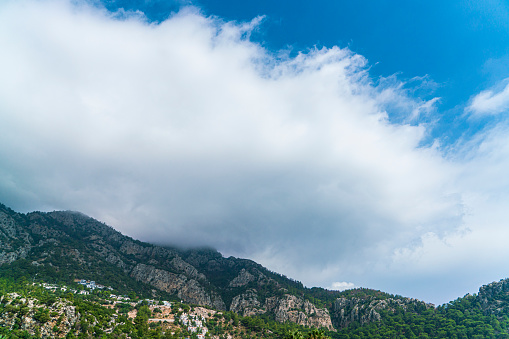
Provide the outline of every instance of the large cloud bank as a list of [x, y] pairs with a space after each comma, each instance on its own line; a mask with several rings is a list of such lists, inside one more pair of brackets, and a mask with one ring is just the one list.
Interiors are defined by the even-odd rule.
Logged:
[[[455, 146], [446, 157], [437, 146], [423, 147], [422, 142], [427, 135], [427, 125], [418, 123], [420, 116], [432, 113], [433, 103], [409, 97], [401, 83], [382, 81], [377, 85], [369, 80], [365, 58], [338, 47], [308, 50], [292, 58], [283, 52], [275, 55], [249, 39], [250, 32], [258, 27], [260, 17], [249, 23], [234, 23], [203, 16], [194, 8], [184, 9], [158, 25], [147, 23], [140, 13], [110, 13], [83, 3], [73, 4], [66, 1], [5, 1], [0, 4], [0, 201], [18, 210], [72, 209], [84, 212], [142, 240], [185, 246], [212, 246], [226, 254], [247, 257], [308, 284], [341, 288], [356, 286], [373, 287], [434, 301], [444, 301], [491, 279], [504, 278], [501, 255], [507, 255], [506, 236], [509, 142], [504, 125]], [[503, 100], [490, 93], [473, 103], [481, 112], [491, 99], [498, 110]]]

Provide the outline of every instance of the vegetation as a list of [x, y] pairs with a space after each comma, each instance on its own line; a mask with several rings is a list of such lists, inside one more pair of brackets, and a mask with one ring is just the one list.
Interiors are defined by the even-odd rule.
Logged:
[[[158, 247], [126, 237], [98, 221], [76, 213], [64, 212], [18, 214], [0, 204], [0, 212], [9, 216], [17, 228], [4, 232], [3, 227], [10, 227], [8, 223], [0, 224], [1, 254], [21, 253], [11, 262], [4, 260], [0, 267], [0, 338], [30, 338], [53, 337], [81, 338], [196, 338], [201, 330], [206, 336], [221, 339], [229, 335], [238, 338], [314, 339], [319, 338], [347, 339], [368, 338], [509, 338], [509, 279], [481, 287], [479, 295], [469, 295], [438, 307], [379, 291], [361, 288], [342, 292], [330, 291], [320, 288], [306, 288], [301, 283], [266, 269], [253, 261], [234, 258], [225, 258], [216, 251], [208, 249], [182, 250]], [[149, 263], [156, 269], [191, 280], [191, 275], [200, 276], [193, 281], [211, 295], [219, 295], [225, 305], [230, 305], [233, 299], [249, 291], [254, 291], [259, 304], [289, 295], [308, 301], [318, 308], [327, 309], [336, 331], [307, 327], [288, 322], [278, 322], [275, 311], [268, 310], [257, 316], [243, 317], [235, 313], [201, 308], [207, 315], [203, 320], [195, 312], [198, 306], [180, 302], [179, 291], [167, 292], [137, 280], [128, 273], [140, 264]], [[93, 279], [112, 289], [88, 291], [74, 279]], [[244, 282], [233, 287], [231, 283], [244, 271]], [[304, 312], [301, 307], [292, 311]], [[168, 301], [173, 303], [168, 312]]]
[[[203, 325], [208, 328], [208, 336], [222, 338], [228, 333], [236, 338], [286, 338], [290, 339], [337, 338], [345, 339], [358, 338], [509, 338], [509, 313], [507, 291], [481, 298], [477, 295], [467, 295], [448, 304], [437, 307], [424, 307], [419, 304], [407, 304], [406, 308], [401, 307], [394, 310], [380, 310], [381, 321], [362, 324], [354, 322], [336, 332], [303, 327], [292, 323], [279, 323], [273, 320], [273, 315], [267, 314], [254, 317], [242, 317], [233, 312], [212, 312]], [[0, 327], [0, 334], [6, 338], [38, 338], [40, 329], [45, 324], [49, 324], [57, 335], [61, 329], [60, 324], [64, 316], [59, 310], [64, 305], [72, 305], [81, 317], [66, 334], [67, 338], [119, 338], [126, 336], [133, 338], [169, 338], [196, 337], [178, 320], [170, 326], [167, 322], [150, 323], [149, 318], [162, 315], [162, 302], [157, 302], [150, 308], [146, 302], [113, 302], [109, 297], [110, 293], [97, 290], [88, 295], [79, 295], [66, 291], [46, 289], [39, 284], [30, 282], [22, 275], [17, 278], [0, 277], [0, 319], [14, 319], [14, 324], [10, 327]], [[344, 292], [343, 297], [371, 300], [374, 296], [382, 300], [391, 296], [377, 291], [363, 290]], [[178, 303], [173, 303], [172, 315], [178, 319], [183, 314], [192, 313], [195, 306]], [[37, 326], [32, 333], [22, 329], [21, 325], [27, 316], [35, 320]], [[499, 305], [496, 316], [489, 308], [490, 302]], [[127, 312], [136, 310], [136, 316], [132, 318], [127, 317]], [[35, 300], [35, 306], [30, 309], [28, 300]]]

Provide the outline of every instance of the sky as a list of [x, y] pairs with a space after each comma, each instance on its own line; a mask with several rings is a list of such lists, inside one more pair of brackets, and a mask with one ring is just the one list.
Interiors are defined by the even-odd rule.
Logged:
[[506, 259], [509, 254], [509, 175], [509, 5], [502, 1], [361, 1], [323, 0], [319, 1], [99, 0], [3, 0], [0, 6], [0, 201], [17, 211], [77, 210], [91, 216], [132, 237], [157, 244], [186, 247], [214, 247], [226, 256], [249, 258], [307, 285], [335, 289], [366, 287], [441, 304], [477, 291], [481, 285], [509, 277]]

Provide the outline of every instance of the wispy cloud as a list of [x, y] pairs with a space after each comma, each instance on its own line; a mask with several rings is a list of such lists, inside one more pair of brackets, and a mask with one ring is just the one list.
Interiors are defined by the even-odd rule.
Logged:
[[486, 90], [481, 92], [475, 96], [472, 100], [471, 104], [466, 108], [467, 112], [471, 112], [475, 115], [492, 115], [499, 114], [505, 112], [509, 109], [509, 82], [507, 78], [495, 89]]

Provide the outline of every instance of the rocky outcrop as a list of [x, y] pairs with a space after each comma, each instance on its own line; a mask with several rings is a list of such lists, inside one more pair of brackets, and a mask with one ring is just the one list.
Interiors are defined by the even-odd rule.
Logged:
[[29, 234], [21, 228], [19, 226], [13, 218], [0, 210], [0, 265], [5, 264], [9, 264], [20, 258], [26, 258], [27, 254], [31, 248], [31, 238]]
[[134, 241], [129, 238], [125, 237], [120, 242], [120, 252], [127, 255], [132, 255], [138, 257], [144, 257], [145, 259], [152, 258], [156, 258], [162, 260], [169, 260], [178, 255], [176, 251], [162, 247], [150, 245], [145, 243], [142, 243], [138, 241]]
[[275, 321], [284, 322], [292, 322], [300, 325], [321, 328], [326, 328], [333, 331], [334, 329], [329, 312], [326, 308], [318, 308], [309, 301], [290, 294], [286, 294], [281, 297], [268, 297], [262, 305], [255, 290], [251, 289], [244, 293], [235, 297], [230, 306], [230, 310], [245, 316], [252, 316], [269, 312], [275, 315]]
[[509, 310], [509, 279], [505, 279], [497, 282], [493, 282], [484, 286], [480, 287], [478, 295], [476, 297], [480, 304], [482, 308], [485, 315], [489, 315], [502, 316]]
[[[72, 304], [68, 300], [60, 299], [52, 305], [41, 306], [37, 299], [29, 298], [24, 298], [15, 293], [12, 293], [1, 297], [4, 310], [0, 315], [0, 325], [10, 330], [17, 326], [22, 330], [26, 331], [31, 335], [38, 335], [43, 338], [64, 337], [77, 324], [80, 319], [80, 315]], [[36, 315], [43, 307], [46, 313], [51, 316], [44, 320]]]
[[364, 324], [369, 322], [380, 321], [381, 317], [377, 311], [386, 308], [387, 304], [385, 300], [375, 300], [366, 306], [363, 302], [362, 304], [360, 299], [356, 298], [346, 299], [348, 298], [337, 298], [333, 305], [332, 311], [336, 326], [342, 328], [347, 327], [350, 323], [357, 322]]
[[244, 293], [233, 298], [232, 302], [230, 306], [230, 310], [239, 314], [243, 316], [253, 316], [267, 312], [266, 307], [262, 307], [262, 305], [258, 299], [258, 295], [257, 295], [256, 291], [251, 289]]
[[244, 286], [251, 282], [255, 280], [255, 276], [250, 273], [245, 269], [243, 268], [240, 272], [238, 276], [236, 277], [229, 283], [229, 287], [239, 287]]
[[178, 256], [176, 256], [176, 257], [172, 259], [170, 263], [176, 269], [183, 272], [188, 276], [191, 278], [205, 281], [206, 279], [205, 275], [201, 273], [198, 272], [197, 269], [183, 260]]
[[147, 250], [146, 252], [146, 248], [132, 241], [124, 241], [121, 246], [120, 248], [120, 252], [124, 254], [129, 255], [146, 254]]
[[285, 322], [289, 321], [300, 325], [321, 328], [326, 328], [330, 330], [334, 329], [329, 312], [326, 308], [318, 308], [309, 301], [292, 295], [286, 294], [283, 298], [273, 297], [266, 300], [266, 304], [267, 310], [274, 313], [276, 321]]
[[[10, 238], [13, 239], [17, 237], [17, 229], [15, 221], [9, 216], [6, 213], [0, 212], [0, 237], [4, 239]], [[10, 247], [10, 243], [6, 245]]]
[[20, 258], [23, 258], [21, 254], [23, 254], [17, 251], [11, 252], [2, 251], [1, 253], [0, 251], [0, 265], [5, 264], [9, 264]]
[[225, 305], [220, 296], [214, 293], [208, 294], [198, 281], [189, 278], [183, 274], [176, 274], [163, 270], [155, 268], [154, 266], [142, 264], [138, 264], [132, 271], [130, 276], [137, 280], [151, 285], [159, 289], [176, 295], [187, 303], [208, 306], [223, 310], [225, 309]]
[[434, 304], [427, 304], [415, 299], [407, 298], [389, 298], [381, 299], [371, 296], [363, 299], [355, 297], [347, 298], [341, 297], [336, 299], [332, 307], [332, 317], [335, 328], [344, 328], [353, 322], [357, 322], [363, 325], [367, 323], [380, 321], [381, 319], [380, 311], [383, 310], [394, 312], [398, 309], [407, 310], [409, 304], [415, 305], [419, 303], [419, 306], [427, 308], [433, 308]]
[[122, 259], [113, 253], [108, 253], [105, 257], [105, 259], [106, 261], [123, 269], [126, 269], [127, 267], [127, 266]]

